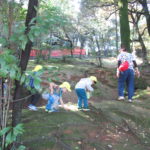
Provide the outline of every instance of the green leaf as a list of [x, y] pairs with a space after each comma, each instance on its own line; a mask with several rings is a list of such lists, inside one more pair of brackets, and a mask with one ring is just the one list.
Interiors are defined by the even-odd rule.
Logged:
[[28, 88], [29, 87], [30, 79], [27, 75], [25, 82], [25, 84]]
[[24, 50], [27, 42], [26, 40], [25, 40], [21, 42], [21, 46], [20, 46], [22, 50]]
[[51, 82], [52, 82], [51, 78], [48, 78], [48, 81]]
[[12, 55], [8, 54], [5, 54], [4, 57], [4, 61], [5, 59], [6, 63], [12, 64], [16, 62], [16, 57]]
[[[6, 130], [5, 132], [8, 133], [6, 137], [6, 144], [5, 145], [7, 147], [9, 144], [11, 144], [12, 142], [16, 141], [16, 139], [19, 134], [22, 134], [24, 130], [23, 130], [23, 124], [18, 124], [16, 127], [12, 128], [12, 130], [9, 133], [8, 132], [11, 129], [11, 127], [9, 127], [9, 130], [8, 129], [7, 130], [5, 129]], [[7, 131], [7, 132], [6, 131]]]
[[44, 69], [40, 70], [37, 72], [36, 73], [36, 77], [39, 76], [41, 76], [43, 73], [44, 71], [42, 70]]
[[38, 30], [37, 29], [34, 33], [34, 34], [36, 37], [40, 35], [40, 31]]
[[14, 135], [18, 136], [18, 135], [23, 133], [24, 132], [23, 125], [24, 124], [18, 124], [17, 126], [13, 128], [13, 131]]
[[12, 133], [14, 132], [9, 132], [6, 137], [6, 145], [5, 143], [6, 147], [13, 142], [16, 141], [16, 136]]
[[33, 18], [30, 22], [29, 24], [32, 25], [36, 20], [36, 18]]
[[25, 150], [26, 148], [26, 147], [22, 145], [20, 146], [19, 147], [17, 150]]
[[17, 72], [16, 76], [16, 80], [20, 80], [21, 76], [21, 73], [19, 72]]
[[29, 32], [28, 36], [31, 41], [33, 42], [34, 41], [34, 37], [32, 33], [33, 32]]
[[41, 79], [37, 77], [35, 78], [34, 79], [34, 85], [35, 89], [39, 90], [40, 89], [40, 85]]
[[61, 80], [57, 77], [55, 77], [56, 82], [57, 81], [59, 81]]
[[20, 44], [21, 49], [23, 49], [24, 50], [27, 42], [28, 40], [26, 36], [24, 35], [22, 36], [20, 36], [22, 37], [18, 39], [21, 41]]
[[2, 77], [6, 77], [8, 72], [6, 70], [0, 69], [0, 76]]
[[22, 41], [27, 37], [25, 35], [21, 35], [20, 37], [19, 35], [19, 40]]
[[16, 77], [16, 71], [12, 68], [10, 71], [10, 77], [11, 79], [15, 79]]
[[7, 127], [3, 129], [0, 131], [0, 136], [1, 136], [7, 133], [11, 128], [12, 127]]
[[0, 40], [0, 44], [5, 45], [7, 42], [5, 38], [1, 37]]
[[26, 78], [25, 74], [22, 74], [20, 82], [21, 84], [25, 82]]

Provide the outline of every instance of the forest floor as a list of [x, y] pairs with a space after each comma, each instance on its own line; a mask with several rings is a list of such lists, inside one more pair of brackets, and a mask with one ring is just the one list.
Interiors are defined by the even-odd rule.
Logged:
[[[143, 76], [139, 79], [136, 79], [136, 92], [133, 103], [128, 103], [127, 100], [123, 101], [117, 101], [117, 80], [115, 76], [115, 69], [116, 63], [113, 58], [110, 60], [103, 60], [109, 64], [103, 68], [97, 67], [94, 61], [84, 60], [69, 60], [65, 63], [58, 61], [53, 61], [42, 64], [47, 67], [59, 67], [59, 70], [55, 69], [56, 75], [47, 71], [46, 71], [42, 77], [43, 81], [47, 81], [49, 78], [58, 83], [62, 81], [67, 81], [71, 83], [72, 87], [72, 93], [64, 94], [63, 98], [68, 110], [60, 109], [60, 112], [48, 113], [45, 112], [45, 107], [46, 101], [41, 99], [38, 105], [39, 110], [36, 112], [30, 111], [27, 109], [23, 109], [23, 121], [25, 128], [25, 132], [22, 137], [23, 143], [27, 148], [27, 150], [150, 150], [150, 88], [148, 87], [150, 84], [150, 71], [148, 70], [149, 66], [145, 67], [140, 67]], [[87, 112], [83, 111], [78, 111], [77, 106], [77, 98], [73, 89], [73, 88], [80, 78], [91, 75], [97, 76], [99, 83], [94, 87], [95, 91], [89, 101], [91, 110]], [[29, 69], [33, 68], [33, 62], [31, 61], [28, 67]], [[47, 89], [47, 85], [43, 83], [42, 85]]]

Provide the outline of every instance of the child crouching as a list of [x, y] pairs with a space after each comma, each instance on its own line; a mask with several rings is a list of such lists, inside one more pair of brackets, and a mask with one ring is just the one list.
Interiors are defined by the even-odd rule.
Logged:
[[62, 98], [62, 94], [67, 92], [71, 92], [70, 84], [68, 82], [64, 82], [60, 85], [56, 85], [55, 83], [50, 83], [49, 90], [50, 88], [50, 93], [48, 97], [48, 102], [46, 106], [46, 111], [49, 112], [54, 112], [58, 111], [59, 106], [60, 104], [63, 108], [64, 106], [64, 104]]

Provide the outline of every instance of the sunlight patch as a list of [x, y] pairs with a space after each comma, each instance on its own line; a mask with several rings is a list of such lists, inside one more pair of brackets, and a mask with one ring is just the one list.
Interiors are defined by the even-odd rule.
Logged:
[[64, 105], [65, 109], [66, 110], [75, 111], [79, 111], [78, 110], [77, 106], [76, 106], [72, 104], [66, 104]]
[[57, 66], [47, 65], [47, 67], [52, 68], [60, 68]]
[[74, 65], [64, 65], [70, 67], [74, 67]]

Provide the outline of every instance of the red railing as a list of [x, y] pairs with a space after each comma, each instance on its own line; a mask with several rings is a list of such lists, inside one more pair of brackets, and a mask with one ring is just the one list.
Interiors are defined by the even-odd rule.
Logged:
[[[65, 49], [63, 50], [55, 50], [51, 51], [50, 56], [53, 57], [58, 57], [67, 56], [71, 55], [71, 50]], [[47, 50], [38, 50], [34, 49], [32, 50], [31, 51], [30, 56], [33, 57], [37, 56], [39, 54], [43, 55], [47, 55], [48, 56], [49, 55], [49, 51]], [[76, 48], [72, 50], [72, 55], [80, 55], [78, 56], [82, 55], [86, 55], [86, 51], [87, 50], [83, 49]]]

